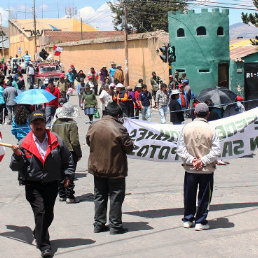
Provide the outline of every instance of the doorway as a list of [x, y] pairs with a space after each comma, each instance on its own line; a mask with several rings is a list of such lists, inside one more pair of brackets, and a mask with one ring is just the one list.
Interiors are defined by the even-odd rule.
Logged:
[[229, 88], [229, 64], [227, 63], [219, 63], [218, 66], [218, 86], [223, 87]]

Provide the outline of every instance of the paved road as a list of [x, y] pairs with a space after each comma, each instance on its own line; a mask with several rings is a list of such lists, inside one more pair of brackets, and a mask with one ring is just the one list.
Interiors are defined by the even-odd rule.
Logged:
[[[89, 120], [81, 112], [78, 118], [80, 138], [83, 151], [83, 159], [78, 163], [76, 187], [76, 194], [82, 200], [80, 204], [69, 205], [61, 203], [57, 200], [55, 208], [55, 218], [50, 230], [53, 248], [56, 257], [68, 258], [75, 257], [236, 257], [258, 257], [258, 227], [257, 223], [258, 213], [258, 179], [257, 154], [252, 158], [243, 158], [235, 160], [231, 160], [229, 165], [219, 167], [216, 172], [213, 199], [209, 217], [211, 229], [207, 231], [197, 232], [192, 229], [183, 229], [181, 220], [183, 212], [183, 181], [184, 171], [179, 163], [160, 163], [136, 160], [129, 160], [129, 175], [127, 179], [127, 193], [123, 208], [123, 216], [124, 226], [130, 230], [127, 234], [114, 236], [108, 233], [94, 234], [93, 229], [94, 206], [93, 201], [93, 177], [87, 173], [87, 166], [88, 148], [85, 144], [85, 136], [88, 126], [84, 122]], [[33, 215], [31, 209], [24, 196], [24, 188], [17, 183], [17, 174], [10, 171], [9, 166], [11, 152], [9, 148], [1, 164], [0, 177], [0, 256], [9, 258], [16, 257], [39, 257], [40, 253], [32, 243]], [[4, 124], [1, 128], [4, 140], [11, 143], [17, 142], [10, 132], [10, 126]], [[77, 97], [72, 95], [71, 101], [77, 104]], [[154, 121], [159, 121], [158, 114], [154, 112]]]

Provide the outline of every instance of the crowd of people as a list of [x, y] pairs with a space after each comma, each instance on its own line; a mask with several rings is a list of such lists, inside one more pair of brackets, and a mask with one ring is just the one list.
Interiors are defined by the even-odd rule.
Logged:
[[[125, 116], [138, 120], [141, 112], [142, 119], [151, 122], [151, 109], [154, 108], [158, 111], [162, 125], [166, 122], [167, 115], [170, 111], [170, 121], [174, 124], [183, 124], [186, 115], [192, 116], [194, 121], [186, 125], [183, 129], [179, 140], [177, 153], [181, 157], [185, 170], [184, 195], [184, 208], [183, 227], [188, 228], [194, 227], [198, 231], [209, 228], [207, 218], [213, 184], [213, 176], [217, 159], [220, 155], [219, 141], [215, 129], [206, 122], [228, 116], [244, 110], [240, 97], [222, 113], [222, 107], [215, 107], [209, 98], [203, 104], [196, 100], [192, 91], [185, 73], [170, 75], [168, 86], [153, 71], [151, 81], [151, 93], [141, 78], [135, 87], [124, 87], [124, 77], [122, 67], [112, 62], [110, 69], [102, 67], [99, 73], [92, 67], [87, 75], [81, 69], [78, 73], [73, 65], [56, 81], [52, 78], [45, 80], [41, 88], [53, 94], [56, 98], [49, 102], [36, 107], [31, 105], [17, 105], [14, 99], [25, 89], [24, 78], [19, 70], [14, 76], [6, 76], [0, 72], [0, 96], [1, 118], [3, 123], [8, 111], [8, 124], [12, 124], [12, 133], [20, 143], [12, 145], [13, 153], [10, 166], [13, 171], [18, 171], [18, 179], [20, 184], [25, 186], [26, 197], [32, 208], [35, 219], [35, 227], [33, 234], [43, 258], [51, 255], [51, 248], [48, 229], [54, 219], [54, 206], [57, 195], [59, 194], [59, 200], [70, 204], [79, 202], [75, 195], [74, 186], [74, 178], [77, 162], [82, 158], [82, 152], [79, 140], [78, 126], [75, 120], [81, 108], [88, 117], [91, 124], [85, 137], [90, 150], [88, 165], [88, 170], [94, 177], [94, 202], [95, 206], [94, 229], [95, 234], [109, 230], [111, 234], [122, 234], [127, 232], [122, 223], [122, 206], [125, 196], [125, 180], [128, 171], [127, 162], [127, 155], [132, 152], [134, 145], [127, 131], [120, 119]], [[74, 89], [78, 96], [78, 106], [70, 103], [69, 98]], [[92, 124], [93, 118], [98, 116], [98, 98], [100, 102], [102, 119]], [[107, 227], [107, 204], [110, 198], [109, 225]], [[199, 206], [196, 210], [196, 196], [198, 185], [199, 189], [198, 198]], [[29, 87], [33, 88], [32, 78]], [[192, 104], [193, 110], [189, 110]]]

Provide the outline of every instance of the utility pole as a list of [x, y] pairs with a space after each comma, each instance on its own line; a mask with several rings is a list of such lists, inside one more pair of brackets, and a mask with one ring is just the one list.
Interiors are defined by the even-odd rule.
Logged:
[[80, 19], [81, 21], [81, 40], [83, 40], [83, 25], [82, 18]]
[[128, 59], [128, 38], [127, 17], [127, 2], [128, 1], [124, 0], [124, 40], [125, 56], [125, 85], [124, 85], [125, 87], [129, 86], [129, 76]]
[[37, 37], [36, 22], [36, 13], [35, 0], [34, 1], [33, 11], [34, 21], [34, 39], [35, 49], [34, 60], [36, 61], [37, 46]]
[[4, 35], [3, 30], [2, 15], [2, 13], [0, 13], [1, 17], [1, 31], [2, 29], [1, 33], [2, 47], [2, 56], [4, 60], [4, 42], [3, 33]]
[[58, 0], [57, 1], [57, 5], [58, 17], [59, 19], [59, 4]]

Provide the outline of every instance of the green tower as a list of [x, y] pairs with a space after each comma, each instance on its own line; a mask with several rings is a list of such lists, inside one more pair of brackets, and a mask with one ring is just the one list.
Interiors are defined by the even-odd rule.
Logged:
[[229, 87], [229, 65], [230, 61], [229, 52], [229, 13], [228, 9], [223, 9], [220, 13], [220, 10], [216, 8], [209, 12], [208, 9], [202, 9], [200, 13], [195, 13], [194, 10], [189, 10], [188, 13], [178, 12], [168, 12], [169, 32], [169, 40], [171, 46], [175, 46], [176, 62], [172, 63], [172, 70], [173, 76], [176, 69], [180, 72], [186, 72], [186, 74], [192, 89], [196, 95], [203, 89], [218, 86]]

